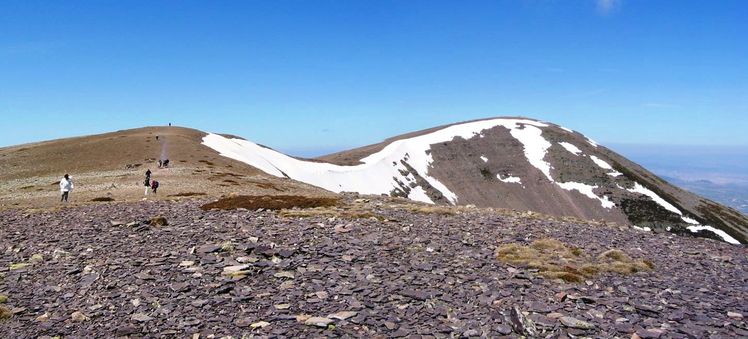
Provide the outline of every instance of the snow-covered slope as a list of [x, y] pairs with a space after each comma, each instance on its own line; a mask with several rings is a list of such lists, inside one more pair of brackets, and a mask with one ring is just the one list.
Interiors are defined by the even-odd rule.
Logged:
[[364, 164], [352, 166], [344, 166], [300, 160], [245, 140], [228, 138], [215, 134], [209, 134], [202, 140], [205, 145], [214, 149], [222, 155], [248, 164], [276, 176], [284, 176], [336, 192], [350, 191], [366, 194], [391, 194], [393, 190], [409, 188], [407, 198], [428, 203], [434, 203], [424, 192], [424, 188], [416, 183], [415, 174], [419, 176], [454, 204], [458, 202], [459, 197], [440, 181], [429, 175], [429, 168], [433, 161], [430, 153], [432, 144], [447, 142], [459, 137], [467, 140], [479, 134], [484, 130], [498, 126], [507, 127], [524, 144], [529, 159], [545, 173], [549, 173], [549, 165], [541, 161], [548, 144], [537, 127], [546, 127], [546, 124], [530, 120], [512, 119], [491, 119], [450, 126], [432, 133], [393, 142], [380, 151], [360, 160]]
[[[447, 186], [429, 174], [429, 169], [433, 162], [431, 155], [431, 145], [450, 141], [456, 138], [468, 139], [480, 135], [485, 130], [499, 126], [509, 129], [512, 136], [522, 143], [527, 161], [544, 174], [550, 182], [555, 182], [563, 189], [577, 191], [592, 199], [598, 200], [604, 208], [611, 208], [615, 205], [605, 196], [599, 196], [594, 193], [596, 186], [575, 182], [556, 182], [550, 174], [551, 165], [544, 158], [551, 143], [542, 137], [541, 127], [549, 127], [545, 123], [523, 119], [504, 119], [498, 118], [453, 125], [437, 131], [420, 136], [394, 141], [383, 149], [361, 160], [362, 165], [346, 166], [299, 160], [276, 151], [258, 145], [247, 140], [231, 139], [215, 134], [210, 134], [204, 138], [204, 144], [216, 150], [222, 155], [248, 164], [276, 176], [284, 176], [336, 192], [350, 191], [366, 194], [389, 194], [398, 189], [406, 190], [409, 199], [430, 203], [434, 203], [424, 192], [424, 188], [416, 182], [416, 174], [424, 179], [429, 185], [437, 190], [453, 204], [457, 204], [460, 198]], [[501, 180], [505, 182], [522, 182], [520, 177], [512, 177]]]
[[[413, 200], [429, 203], [472, 204], [487, 206], [535, 210], [543, 213], [575, 216], [638, 224], [644, 228], [664, 228], [703, 233], [710, 232], [717, 238], [736, 244], [737, 239], [721, 229], [709, 226], [694, 208], [676, 208], [679, 190], [657, 182], [650, 173], [628, 162], [580, 133], [553, 124], [522, 118], [495, 118], [457, 124], [416, 133], [368, 147], [366, 151], [350, 152], [360, 155], [358, 162], [346, 164], [300, 160], [246, 140], [209, 134], [203, 138], [203, 143], [225, 157], [240, 161], [277, 177], [286, 177], [336, 192], [350, 191], [365, 194], [383, 194], [403, 196]], [[692, 195], [683, 195], [695, 206], [699, 203]]]

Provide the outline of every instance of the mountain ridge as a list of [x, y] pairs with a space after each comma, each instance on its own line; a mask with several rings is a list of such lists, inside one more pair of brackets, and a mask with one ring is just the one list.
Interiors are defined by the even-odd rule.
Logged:
[[258, 148], [246, 140], [237, 143], [208, 134], [202, 142], [223, 155], [259, 168], [269, 174], [286, 177], [337, 192], [353, 191], [365, 194], [388, 194], [430, 203], [469, 204], [485, 207], [525, 209], [553, 215], [566, 215], [638, 225], [643, 228], [681, 233], [714, 233], [711, 237], [736, 243], [746, 241], [748, 220], [740, 213], [671, 185], [647, 170], [579, 133], [555, 124], [524, 118], [489, 118], [435, 127], [390, 138], [382, 142], [316, 158], [313, 162], [305, 162], [267, 148]]
[[[152, 199], [197, 195], [218, 198], [234, 194], [268, 194], [291, 193], [325, 195], [346, 191], [406, 197], [427, 203], [471, 205], [528, 211], [557, 216], [568, 216], [627, 224], [654, 231], [703, 236], [725, 241], [747, 243], [748, 219], [741, 213], [671, 185], [637, 164], [598, 144], [582, 134], [552, 123], [520, 117], [497, 117], [444, 125], [389, 138], [382, 142], [312, 159], [292, 157], [234, 135], [209, 133], [181, 127], [151, 127], [0, 148], [0, 208], [23, 206], [18, 200], [33, 200], [33, 206], [48, 206], [56, 191], [49, 183], [59, 179], [64, 170], [76, 178], [76, 197], [81, 201], [104, 197], [117, 201], [143, 200], [142, 174], [147, 167], [153, 169], [165, 195], [145, 198]], [[172, 158], [172, 167], [156, 170], [156, 160], [165, 156]], [[226, 145], [207, 145], [206, 140], [213, 140]]]

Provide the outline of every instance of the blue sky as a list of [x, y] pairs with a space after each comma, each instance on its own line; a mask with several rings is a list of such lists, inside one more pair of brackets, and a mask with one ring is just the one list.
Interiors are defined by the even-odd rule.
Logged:
[[309, 155], [372, 143], [397, 134], [452, 122], [493, 116], [522, 115], [563, 124], [606, 144], [748, 145], [748, 1], [617, 0], [411, 1], [55, 1], [5, 0], [0, 2], [0, 114], [4, 125], [0, 146], [167, 123], [238, 135], [292, 153]]

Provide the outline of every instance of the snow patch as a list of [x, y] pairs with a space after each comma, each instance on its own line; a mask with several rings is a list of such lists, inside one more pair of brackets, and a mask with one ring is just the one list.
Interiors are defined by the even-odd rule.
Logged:
[[615, 203], [613, 202], [606, 196], [599, 197], [592, 191], [599, 186], [590, 185], [582, 183], [574, 182], [566, 182], [564, 183], [557, 183], [560, 187], [566, 190], [570, 191], [575, 190], [588, 197], [592, 199], [599, 200], [603, 208], [611, 208], [615, 206]]
[[521, 184], [521, 178], [509, 175], [505, 178], [502, 178], [500, 174], [497, 174], [497, 178], [501, 181], [507, 183], [516, 183]]
[[630, 192], [637, 193], [645, 195], [649, 197], [658, 204], [668, 210], [672, 212], [682, 216], [682, 212], [662, 198], [654, 192], [648, 189], [637, 182], [636, 181], [633, 189], [626, 189]]
[[641, 227], [634, 225], [635, 226], [631, 226], [635, 229], [641, 231], [645, 231], [650, 232], [651, 230], [651, 228], [647, 227]]
[[424, 189], [420, 186], [416, 186], [416, 187], [411, 189], [408, 195], [408, 198], [415, 201], [426, 202], [424, 203], [434, 204], [434, 202], [429, 198]]
[[578, 155], [582, 153], [582, 151], [574, 145], [570, 143], [566, 142], [560, 142], [558, 143], [568, 151], [575, 155]]
[[683, 216], [681, 216], [681, 219], [686, 222], [695, 225], [699, 225], [699, 222], [693, 219]]
[[674, 206], [657, 195], [657, 194], [643, 186], [636, 181], [634, 189], [628, 189], [628, 191], [642, 194], [648, 196], [653, 200], [668, 210], [677, 214], [680, 215], [682, 220], [693, 225], [687, 227], [688, 230], [695, 233], [701, 230], [709, 231], [716, 234], [726, 242], [734, 244], [739, 244], [741, 243], [722, 230], [717, 229], [711, 226], [705, 225], [700, 225], [699, 222], [689, 217], [683, 216], [683, 213]]
[[710, 226], [705, 226], [699, 225], [697, 226], [688, 226], [687, 229], [692, 232], [695, 233], [699, 231], [704, 230], [714, 233], [720, 237], [726, 242], [733, 244], [740, 244], [740, 242], [722, 230], [720, 230]]
[[598, 143], [591, 139], [587, 137], [586, 138], [587, 142], [594, 147], [598, 148]]
[[591, 155], [590, 158], [600, 167], [604, 169], [611, 170], [613, 170], [613, 167], [609, 164], [603, 160], [597, 157], [598, 156]]
[[482, 155], [480, 158], [485, 162], [487, 163], [488, 162], [488, 158]]
[[552, 182], [554, 181], [550, 174], [551, 165], [544, 160], [547, 150], [552, 144], [542, 137], [542, 130], [534, 126], [526, 125], [523, 129], [511, 129], [510, 134], [516, 139], [522, 143], [524, 147], [524, 153], [529, 163], [539, 170]]
[[566, 131], [570, 133], [574, 133], [574, 131], [568, 128], [561, 126], [558, 127], [561, 128], [561, 129]]
[[610, 164], [599, 158], [597, 156], [591, 155], [590, 157], [593, 161], [596, 164], [603, 169], [610, 170], [613, 172], [605, 173], [610, 176], [615, 177], [622, 175], [622, 173], [614, 170], [612, 166]]

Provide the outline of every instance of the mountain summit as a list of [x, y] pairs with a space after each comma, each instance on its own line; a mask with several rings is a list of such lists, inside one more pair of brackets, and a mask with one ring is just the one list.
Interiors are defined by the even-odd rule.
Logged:
[[492, 118], [437, 127], [388, 139], [381, 143], [321, 157], [312, 161], [298, 159], [246, 140], [217, 134], [203, 136], [202, 143], [224, 156], [247, 164], [275, 177], [285, 177], [336, 192], [350, 191], [365, 194], [386, 194], [434, 204], [471, 205], [533, 211], [545, 214], [603, 220], [634, 225], [643, 229], [709, 237], [737, 244], [748, 242], [748, 218], [734, 210], [671, 185], [650, 172], [579, 133], [555, 124], [524, 118]]

